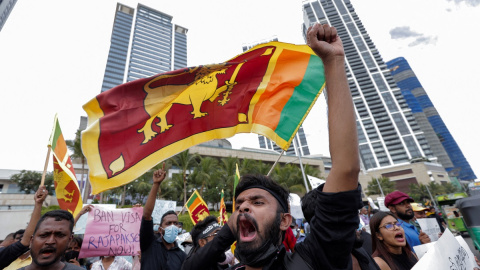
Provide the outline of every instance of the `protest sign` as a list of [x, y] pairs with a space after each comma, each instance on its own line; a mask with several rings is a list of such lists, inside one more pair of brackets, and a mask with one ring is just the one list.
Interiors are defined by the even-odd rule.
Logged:
[[385, 199], [385, 197], [377, 197], [377, 202], [379, 207], [381, 211], [390, 211], [385, 205], [384, 203]]
[[423, 218], [421, 219], [417, 219], [422, 231], [427, 234], [432, 242], [436, 242], [439, 238], [439, 234], [442, 232], [441, 231], [440, 227], [436, 219], [432, 218]]
[[87, 222], [84, 238], [80, 252], [79, 258], [102, 256], [136, 256], [140, 250], [139, 242], [140, 238], [139, 233], [143, 208], [139, 207], [120, 209], [111, 209], [96, 206], [88, 213]]
[[313, 189], [317, 188], [317, 187], [326, 182], [325, 180], [309, 175], [307, 175], [307, 177], [309, 181], [312, 188]]
[[372, 198], [368, 197], [367, 199], [369, 203], [369, 204], [372, 208], [377, 210], [379, 209], [375, 204]]
[[[73, 231], [76, 234], [85, 234], [85, 230], [87, 221], [88, 214], [83, 214], [78, 220]], [[116, 209], [116, 205], [114, 204], [95, 204], [94, 206], [96, 207], [100, 207], [110, 209]]]
[[289, 199], [290, 209], [291, 215], [296, 219], [303, 219], [304, 217], [301, 207], [301, 201], [300, 196], [294, 193], [290, 193]]
[[161, 200], [156, 200], [154, 209], [152, 213], [152, 217], [154, 225], [155, 224], [160, 224], [161, 218], [163, 214], [170, 210], [175, 211], [176, 206], [176, 202], [175, 201]]
[[438, 241], [434, 243], [412, 269], [413, 270], [440, 270], [463, 269], [473, 269], [479, 266], [475, 263], [475, 259], [470, 249], [462, 246], [447, 228]]

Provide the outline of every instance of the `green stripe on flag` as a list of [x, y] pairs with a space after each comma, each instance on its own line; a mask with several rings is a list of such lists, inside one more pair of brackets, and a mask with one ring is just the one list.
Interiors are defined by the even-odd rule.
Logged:
[[191, 197], [187, 202], [187, 207], [190, 208], [190, 207], [197, 198], [197, 194], [195, 191], [194, 194], [193, 193]]
[[305, 115], [311, 107], [319, 92], [325, 82], [324, 68], [321, 60], [317, 55], [312, 55], [310, 59], [302, 81], [295, 89], [292, 95], [282, 110], [278, 126], [275, 131], [280, 137], [286, 141], [289, 141], [291, 137], [305, 116]]
[[59, 123], [58, 119], [56, 119], [55, 127], [52, 135], [51, 145], [52, 151], [54, 151], [56, 147], [58, 139], [61, 136], [62, 132]]

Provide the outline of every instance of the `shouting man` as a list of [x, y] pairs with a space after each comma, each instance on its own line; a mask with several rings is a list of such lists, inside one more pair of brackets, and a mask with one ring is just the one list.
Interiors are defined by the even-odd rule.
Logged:
[[62, 262], [61, 259], [73, 237], [73, 230], [74, 218], [70, 212], [63, 210], [54, 210], [44, 214], [40, 219], [36, 227], [30, 242], [32, 262], [30, 265], [19, 269], [22, 270], [76, 270], [82, 270], [83, 268], [66, 262]]
[[327, 25], [317, 24], [307, 30], [308, 46], [323, 60], [326, 79], [328, 111], [330, 154], [332, 159], [332, 168], [326, 182], [313, 191], [316, 195], [314, 215], [310, 223], [311, 232], [302, 243], [295, 245], [295, 253], [286, 253], [282, 241], [283, 235], [292, 222], [292, 217], [289, 212], [288, 202], [289, 192], [267, 176], [243, 176], [235, 191], [236, 208], [228, 222], [219, 232], [215, 238], [203, 247], [212, 252], [199, 259], [195, 269], [203, 269], [210, 259], [216, 258], [237, 239], [237, 244], [234, 254], [241, 263], [230, 268], [233, 269], [352, 269], [351, 253], [355, 238], [355, 231], [359, 224], [358, 209], [362, 207], [360, 191], [358, 184], [359, 160], [356, 126], [352, 100], [345, 72], [345, 57], [342, 43], [335, 28]]

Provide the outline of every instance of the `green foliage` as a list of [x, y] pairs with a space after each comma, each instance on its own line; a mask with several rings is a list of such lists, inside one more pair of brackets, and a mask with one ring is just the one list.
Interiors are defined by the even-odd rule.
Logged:
[[41, 211], [41, 215], [42, 215], [48, 212], [53, 210], [57, 210], [60, 209], [60, 206], [56, 205], [51, 205], [47, 207], [42, 207]]
[[371, 181], [369, 181], [367, 186], [366, 193], [368, 195], [373, 195], [373, 194], [377, 195], [381, 195], [381, 192], [378, 184], [379, 183], [382, 189], [385, 196], [389, 193], [393, 192], [395, 190], [395, 186], [394, 182], [390, 181], [389, 178], [385, 177], [378, 178], [378, 183], [377, 182], [376, 178], [372, 177]]
[[[38, 189], [41, 183], [42, 173], [34, 171], [22, 170], [20, 173], [12, 175], [11, 180], [18, 185], [20, 191], [24, 191], [26, 194], [30, 194], [35, 193]], [[48, 191], [48, 195], [52, 195], [54, 191], [53, 172], [47, 172], [45, 178], [45, 185]]]

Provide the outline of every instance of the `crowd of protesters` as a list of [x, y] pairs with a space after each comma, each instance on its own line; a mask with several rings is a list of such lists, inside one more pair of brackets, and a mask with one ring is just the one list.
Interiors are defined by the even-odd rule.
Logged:
[[[41, 216], [41, 207], [47, 195], [45, 187], [41, 186], [34, 196], [35, 206], [28, 227], [8, 235], [0, 245], [0, 269], [62, 269], [66, 270], [83, 269], [103, 270], [156, 269], [325, 269], [411, 269], [418, 260], [413, 250], [414, 246], [431, 242], [429, 236], [420, 230], [416, 218], [423, 218], [427, 209], [414, 203], [411, 197], [399, 191], [388, 194], [385, 199], [385, 205], [391, 211], [374, 213], [370, 207], [364, 207], [361, 197], [361, 188], [358, 183], [359, 158], [354, 109], [345, 71], [344, 49], [335, 28], [325, 25], [316, 24], [307, 30], [308, 45], [322, 59], [326, 78], [330, 152], [332, 160], [332, 168], [324, 184], [306, 194], [302, 199], [302, 206], [305, 222], [297, 223], [290, 214], [289, 191], [267, 176], [243, 175], [235, 191], [235, 208], [226, 225], [220, 226], [216, 218], [210, 215], [195, 225], [190, 234], [191, 240], [180, 244], [176, 241], [182, 230], [176, 211], [167, 211], [161, 218], [158, 229], [154, 230], [152, 215], [156, 198], [166, 174], [163, 168], [154, 172], [152, 189], [144, 206], [139, 235], [141, 253], [133, 257], [106, 256], [78, 259], [83, 239], [73, 234], [73, 228], [79, 217], [91, 210], [92, 206], [85, 206], [75, 219], [68, 211], [60, 210], [51, 211]], [[441, 228], [445, 226], [440, 217], [439, 222]]]

